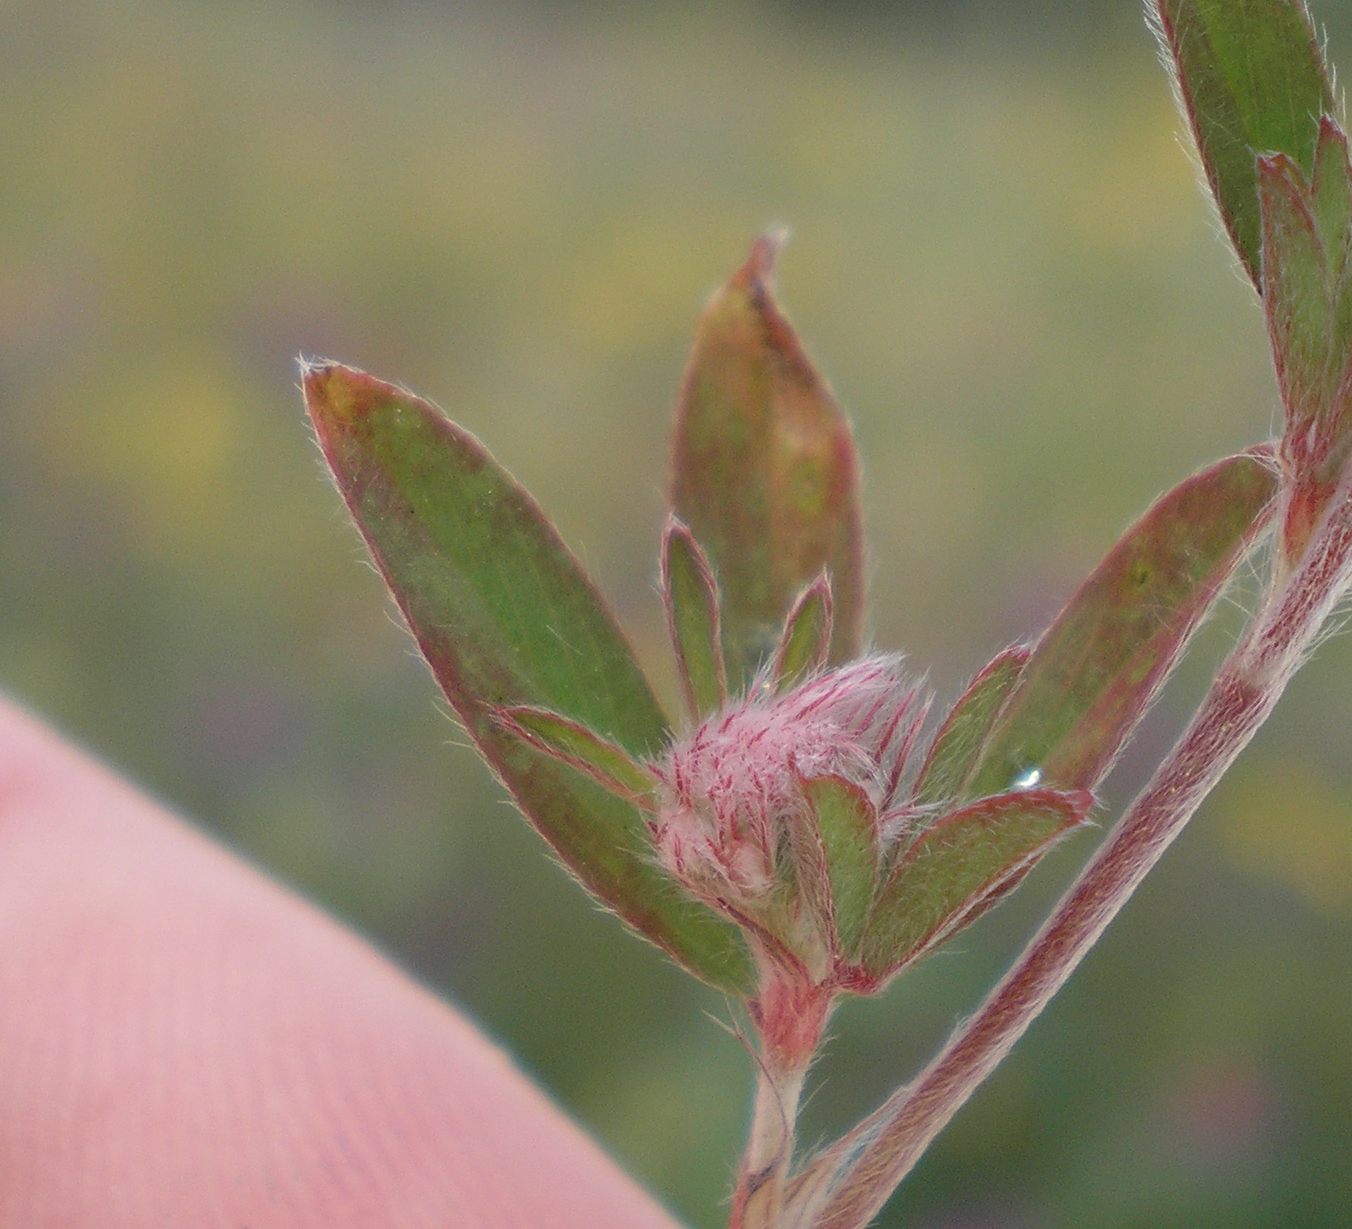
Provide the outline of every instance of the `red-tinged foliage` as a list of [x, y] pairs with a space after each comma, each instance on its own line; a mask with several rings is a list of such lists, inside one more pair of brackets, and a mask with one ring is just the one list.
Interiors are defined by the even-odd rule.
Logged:
[[756, 243], [748, 259], [711, 301], [701, 318], [679, 396], [673, 445], [671, 504], [711, 557], [722, 593], [723, 636], [732, 691], [744, 690], [773, 650], [784, 614], [799, 591], [824, 569], [830, 574], [835, 598], [835, 627], [830, 658], [836, 664], [855, 656], [860, 648], [864, 590], [858, 466], [850, 425], [775, 301], [770, 283], [779, 239], [765, 236]]
[[595, 896], [692, 972], [730, 991], [746, 988], [749, 967], [737, 930], [680, 892], [653, 862], [647, 825], [640, 811], [579, 771], [508, 732], [498, 715], [504, 707], [522, 705], [549, 710], [590, 729], [636, 756], [658, 751], [669, 737], [666, 722], [613, 616], [541, 510], [475, 439], [426, 402], [401, 389], [335, 363], [307, 367], [303, 386], [317, 438], [348, 506], [438, 683], [483, 756], [564, 864]]

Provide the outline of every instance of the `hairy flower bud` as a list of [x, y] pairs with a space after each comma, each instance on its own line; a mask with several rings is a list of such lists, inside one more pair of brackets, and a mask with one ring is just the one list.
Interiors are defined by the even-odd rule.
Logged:
[[786, 692], [776, 693], [767, 682], [702, 723], [652, 767], [660, 782], [652, 827], [658, 852], [668, 870], [691, 890], [715, 906], [756, 920], [779, 905], [795, 879], [792, 836], [810, 811], [802, 782], [831, 775], [860, 786], [882, 819], [879, 836], [905, 822], [902, 813], [893, 814], [906, 762], [924, 714], [916, 690], [901, 672], [899, 656], [868, 657], [815, 677]]

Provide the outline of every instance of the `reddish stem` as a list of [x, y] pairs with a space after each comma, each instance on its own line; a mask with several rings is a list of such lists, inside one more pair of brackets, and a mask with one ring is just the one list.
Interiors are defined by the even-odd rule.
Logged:
[[1011, 970], [975, 1014], [919, 1076], [808, 1166], [791, 1195], [801, 1221], [825, 1229], [856, 1229], [867, 1224], [947, 1122], [1001, 1060], [1062, 985], [1267, 716], [1315, 640], [1347, 584], [1352, 550], [1352, 506], [1345, 493], [1312, 537], [1302, 560], [1268, 597], [1243, 640], [1227, 658], [1204, 701], [1177, 744]]
[[752, 1125], [739, 1170], [728, 1229], [781, 1229], [788, 1174], [795, 1148], [797, 1111], [806, 1073], [819, 1046], [834, 997], [832, 991], [763, 960], [760, 992], [751, 1005], [752, 1018], [760, 1034], [759, 1071]]

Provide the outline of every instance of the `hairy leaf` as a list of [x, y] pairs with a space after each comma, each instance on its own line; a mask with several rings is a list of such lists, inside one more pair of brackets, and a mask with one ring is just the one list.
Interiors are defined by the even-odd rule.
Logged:
[[1341, 374], [1343, 355], [1335, 346], [1335, 289], [1311, 192], [1294, 161], [1282, 155], [1261, 158], [1258, 164], [1263, 250], [1262, 290], [1274, 357], [1290, 429], [1297, 431], [1328, 408]]
[[747, 985], [749, 960], [736, 930], [681, 894], [655, 866], [643, 817], [635, 807], [504, 729], [496, 714], [505, 706], [543, 707], [589, 727], [638, 758], [658, 751], [669, 737], [663, 716], [615, 621], [540, 509], [474, 438], [415, 395], [349, 368], [326, 363], [306, 367], [303, 388], [319, 442], [342, 494], [430, 667], [471, 737], [527, 816], [581, 881], [626, 921], [698, 975], [729, 990]]
[[879, 845], [876, 811], [866, 793], [856, 784], [838, 776], [826, 776], [803, 781], [803, 790], [813, 812], [824, 850], [830, 887], [831, 913], [839, 951], [849, 957], [857, 949], [874, 895], [879, 864]]
[[1327, 116], [1321, 119], [1312, 185], [1313, 205], [1330, 273], [1334, 279], [1340, 278], [1345, 270], [1349, 239], [1352, 235], [1352, 174], [1347, 137], [1338, 124]]
[[703, 551], [686, 526], [672, 517], [664, 537], [662, 553], [662, 585], [669, 627], [687, 705], [692, 719], [698, 720], [717, 711], [727, 699], [726, 671], [720, 637], [719, 596], [709, 563]]
[[612, 793], [635, 803], [644, 809], [651, 809], [656, 778], [623, 748], [586, 727], [548, 710], [526, 706], [514, 706], [499, 710], [498, 717], [507, 728], [531, 745], [586, 773]]
[[865, 971], [878, 978], [892, 974], [950, 936], [980, 913], [982, 904], [1024, 873], [1062, 836], [1084, 820], [1093, 801], [1088, 791], [1025, 790], [983, 799], [949, 815], [927, 828], [907, 849], [880, 890], [865, 931], [861, 955]]
[[748, 260], [710, 302], [700, 322], [678, 403], [673, 449], [672, 506], [711, 556], [721, 590], [723, 638], [731, 688], [742, 692], [771, 655], [786, 610], [801, 588], [825, 568], [831, 577], [836, 603], [831, 660], [840, 662], [859, 652], [863, 586], [857, 458], [849, 425], [773, 298], [770, 282], [777, 240], [766, 236], [756, 243]]
[[1152, 0], [1157, 28], [1167, 61], [1172, 65], [1182, 106], [1195, 138], [1207, 179], [1230, 237], [1255, 286], [1261, 286], [1261, 236], [1255, 154], [1280, 152], [1293, 159], [1307, 176], [1312, 172], [1320, 117], [1336, 111], [1330, 80], [1308, 12], [1302, 0]]
[[922, 805], [967, 798], [966, 784], [981, 755], [993, 724], [1028, 661], [1030, 649], [1016, 645], [1000, 653], [975, 676], [939, 727], [917, 779], [916, 801]]
[[1093, 788], [1111, 764], [1227, 579], [1268, 521], [1277, 477], [1269, 448], [1231, 456], [1191, 476], [1161, 498], [1126, 533], [1074, 595], [1038, 643], [992, 729], [967, 792], [971, 796], [1002, 793], [1017, 786], [1041, 784], [1063, 789]]
[[823, 669], [828, 660], [833, 620], [833, 600], [829, 578], [824, 573], [801, 593], [786, 618], [772, 669], [772, 684], [781, 691], [789, 689], [807, 677]]

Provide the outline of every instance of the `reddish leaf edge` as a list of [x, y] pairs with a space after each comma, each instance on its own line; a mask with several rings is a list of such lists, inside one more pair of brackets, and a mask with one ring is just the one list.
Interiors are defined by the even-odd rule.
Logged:
[[[989, 814], [989, 823], [998, 823], [1002, 811], [1015, 808], [1042, 809], [1062, 815], [1060, 826], [1035, 847], [984, 881], [894, 962], [880, 970], [859, 970], [865, 992], [872, 992], [916, 963], [970, 924], [1015, 888], [1044, 856], [1075, 830], [1087, 825], [1096, 800], [1091, 790], [1058, 790], [1046, 788], [1021, 790], [985, 797], [951, 812], [924, 829], [903, 853], [876, 888], [875, 909], [890, 885], [902, 876], [918, 856], [920, 842], [983, 812]], [[864, 944], [872, 921], [871, 916], [864, 929]]]
[[[800, 592], [787, 613], [769, 669], [770, 684], [776, 691], [784, 691], [822, 672], [827, 667], [834, 630], [834, 599], [829, 571], [824, 570]], [[821, 634], [812, 656], [797, 665], [789, 657], [794, 650], [803, 620], [811, 615], [814, 606], [820, 606]]]
[[[585, 774], [612, 794], [650, 813], [655, 811], [656, 805], [652, 792], [658, 784], [658, 779], [623, 747], [586, 726], [552, 710], [535, 706], [515, 705], [494, 709], [493, 714], [500, 726], [531, 747]], [[567, 729], [580, 740], [591, 742], [597, 749], [622, 761], [635, 778], [647, 778], [648, 787], [641, 790], [610, 773], [598, 762], [570, 752], [561, 745], [550, 741], [534, 724], [544, 721], [554, 723]]]
[[[476, 736], [473, 718], [476, 709], [433, 670], [424, 645], [383, 557], [363, 527], [353, 493], [338, 478], [331, 454], [330, 434], [319, 406], [318, 381], [336, 371], [370, 398], [376, 394], [411, 398], [434, 409], [449, 434], [490, 459], [492, 454], [478, 437], [455, 422], [439, 406], [402, 385], [382, 380], [358, 368], [329, 359], [298, 356], [303, 398], [316, 438], [338, 492], [427, 667], [495, 779], [568, 874], [603, 908], [615, 914], [634, 934], [652, 944], [687, 972], [721, 989], [741, 995], [749, 992], [754, 977], [748, 950], [734, 926], [723, 927], [731, 940], [728, 958], [715, 965], [695, 957], [666, 935], [663, 927], [652, 924], [654, 915], [602, 891], [589, 878], [586, 867], [552, 840], [532, 817], [531, 806], [509, 779], [504, 761], [491, 743]], [[511, 472], [500, 466], [540, 518], [560, 552], [573, 564], [580, 578], [610, 620], [642, 675], [633, 647], [598, 588], [538, 504]], [[697, 912], [708, 925], [719, 925], [717, 917], [682, 892], [673, 880], [671, 894]], [[355, 418], [369, 412], [370, 405], [353, 406], [347, 417]], [[671, 737], [670, 721], [664, 720], [667, 740]]]
[[[710, 310], [730, 291], [742, 292], [749, 298], [763, 330], [766, 346], [799, 383], [819, 389], [843, 419], [851, 452], [846, 482], [854, 488], [847, 525], [849, 577], [836, 579], [844, 594], [836, 594], [829, 657], [831, 664], [842, 664], [863, 652], [867, 597], [865, 545], [862, 509], [858, 495], [860, 470], [852, 425], [830, 383], [810, 357], [794, 325], [778, 302], [776, 273], [779, 256], [792, 234], [788, 227], [771, 227], [756, 237], [743, 263], [714, 291], [700, 318], [701, 329]], [[672, 437], [675, 441], [683, 435], [683, 415], [697, 371], [698, 341], [689, 356], [681, 377]], [[669, 506], [675, 507], [678, 486], [677, 449], [671, 449], [667, 485]]]
[[660, 560], [660, 584], [668, 630], [689, 717], [696, 722], [718, 710], [707, 711], [696, 694], [685, 646], [679, 627], [672, 583], [671, 555], [674, 544], [680, 543], [692, 560], [704, 592], [710, 626], [712, 656], [720, 708], [728, 699], [727, 667], [722, 645], [721, 604], [717, 581], [709, 558], [689, 527], [673, 513], [669, 513], [663, 533]]

